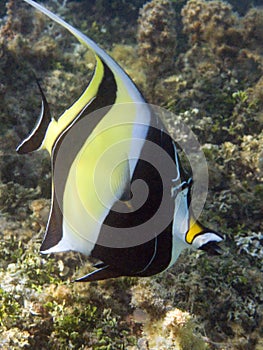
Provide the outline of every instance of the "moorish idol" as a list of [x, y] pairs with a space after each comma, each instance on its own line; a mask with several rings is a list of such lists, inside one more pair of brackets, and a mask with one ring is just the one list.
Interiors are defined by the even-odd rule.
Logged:
[[150, 276], [161, 272], [172, 266], [183, 249], [190, 248], [201, 249], [211, 254], [220, 254], [220, 247], [216, 244], [224, 238], [218, 233], [205, 227], [195, 218], [191, 206], [192, 180], [182, 168], [178, 154], [178, 147], [167, 131], [156, 110], [146, 103], [141, 93], [128, 75], [107, 53], [88, 37], [47, 9], [32, 0], [24, 0], [72, 33], [80, 42], [94, 53], [96, 60], [95, 71], [89, 84], [77, 101], [58, 118], [53, 118], [43, 91], [38, 83], [42, 100], [41, 112], [38, 121], [28, 137], [23, 140], [17, 148], [19, 155], [45, 148], [51, 156], [52, 183], [52, 200], [50, 213], [44, 238], [41, 248], [41, 253], [50, 253], [74, 250], [97, 259], [96, 269], [76, 281], [93, 281], [124, 276]]

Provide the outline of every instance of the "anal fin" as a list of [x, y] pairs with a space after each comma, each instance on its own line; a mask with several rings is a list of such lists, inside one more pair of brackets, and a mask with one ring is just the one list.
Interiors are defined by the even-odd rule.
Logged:
[[100, 268], [82, 277], [75, 280], [75, 282], [87, 282], [103, 280], [111, 278], [114, 278], [122, 276], [122, 275], [120, 272], [113, 268], [108, 265], [105, 266]]

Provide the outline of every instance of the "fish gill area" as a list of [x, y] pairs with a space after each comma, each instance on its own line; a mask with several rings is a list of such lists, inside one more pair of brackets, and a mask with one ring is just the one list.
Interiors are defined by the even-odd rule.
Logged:
[[[102, 47], [126, 70], [150, 103], [164, 107], [189, 126], [200, 142], [208, 164], [209, 174], [209, 191], [202, 217], [203, 221], [224, 234], [223, 255], [211, 258], [201, 251], [185, 251], [173, 267], [157, 276], [142, 278], [121, 277], [115, 280], [87, 283], [71, 283], [74, 279], [90, 270], [93, 263], [79, 254], [71, 252], [45, 256], [39, 252], [48, 217], [51, 187], [50, 159], [42, 151], [25, 156], [17, 156], [15, 149], [19, 142], [33, 127], [40, 109], [41, 99], [37, 89], [36, 77], [40, 82], [49, 102], [53, 117], [58, 116], [77, 99], [91, 78], [95, 63], [93, 56], [64, 31], [21, 1], [9, 0], [0, 3], [0, 236], [0, 349], [7, 350], [29, 349], [136, 350], [263, 350], [263, 229], [262, 225], [263, 179], [263, 13], [260, 0], [236, 1], [174, 0], [130, 1], [42, 0], [43, 4], [88, 35]], [[176, 122], [171, 118], [167, 123], [171, 134], [175, 135]]]

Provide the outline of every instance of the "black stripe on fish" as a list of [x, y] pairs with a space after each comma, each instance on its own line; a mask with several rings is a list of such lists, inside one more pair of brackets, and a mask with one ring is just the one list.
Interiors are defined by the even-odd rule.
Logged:
[[[172, 244], [173, 239], [172, 234], [172, 228], [173, 224], [172, 220], [174, 209], [174, 201], [171, 195], [171, 187], [172, 179], [176, 177], [176, 166], [174, 166], [174, 172], [167, 172], [167, 178], [161, 178], [159, 172], [149, 163], [142, 159], [147, 159], [147, 153], [151, 151], [151, 141], [161, 147], [174, 161], [175, 157], [175, 151], [173, 141], [158, 118], [152, 115], [151, 125], [148, 130], [146, 140], [150, 142], [145, 142], [141, 152], [141, 155], [136, 166], [131, 182], [140, 179], [147, 183], [149, 191], [147, 200], [138, 210], [129, 213], [117, 212], [114, 205], [103, 223], [97, 243], [91, 253], [91, 255], [109, 265], [112, 271], [121, 275], [134, 276], [149, 276], [155, 274], [164, 270], [168, 267], [171, 260]], [[163, 199], [163, 192], [166, 192], [165, 198], [172, 198], [166, 204], [166, 217], [162, 217], [168, 224], [163, 231], [156, 236], [152, 232], [148, 232], [150, 239], [143, 244], [122, 248], [116, 248], [102, 245], [104, 240], [109, 240], [109, 234], [111, 242], [115, 241], [117, 247], [119, 239], [126, 239], [121, 237], [118, 230], [115, 237], [113, 229], [108, 230], [108, 226], [122, 228], [125, 233], [125, 227], [134, 227], [148, 221], [157, 211]], [[92, 275], [93, 280], [100, 279], [100, 273]], [[166, 164], [160, 163], [159, 166], [166, 168]], [[161, 156], [158, 161], [162, 162]]]
[[[83, 130], [79, 129], [79, 138], [68, 142], [73, 146], [68, 151], [67, 157], [65, 157], [63, 164], [60, 164], [60, 184], [59, 188], [56, 188], [53, 200], [50, 217], [44, 239], [41, 247], [41, 251], [47, 250], [59, 243], [63, 236], [63, 214], [61, 210], [61, 206], [63, 206], [63, 195], [67, 179], [71, 165], [85, 142], [99, 122], [100, 122], [115, 102], [117, 91], [117, 86], [114, 75], [107, 65], [102, 60], [104, 68], [104, 74], [96, 96], [82, 111], [74, 120], [70, 127], [67, 128], [54, 144], [52, 151], [52, 173], [54, 176], [54, 172], [56, 160], [61, 145], [64, 139], [72, 128], [78, 128], [78, 122], [84, 118], [89, 116], [89, 114], [97, 110], [99, 111], [94, 115], [92, 117], [89, 122], [89, 127], [84, 135]], [[56, 232], [51, 228], [57, 227]], [[57, 204], [59, 202], [60, 206]]]

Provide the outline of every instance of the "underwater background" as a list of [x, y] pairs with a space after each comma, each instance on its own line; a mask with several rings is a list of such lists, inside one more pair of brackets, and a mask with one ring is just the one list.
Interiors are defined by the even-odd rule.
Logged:
[[[76, 277], [87, 273], [91, 266], [85, 257], [75, 253], [68, 253], [44, 256], [39, 251], [47, 220], [50, 202], [50, 161], [45, 151], [19, 157], [15, 150], [21, 139], [32, 129], [40, 109], [41, 100], [35, 80], [35, 74], [40, 81], [51, 107], [52, 115], [58, 116], [80, 95], [91, 77], [95, 63], [91, 53], [85, 50], [68, 33], [22, 1], [14, 0], [2, 1], [0, 5], [0, 270], [0, 349], [22, 349], [169, 350], [263, 350], [263, 229], [262, 224], [263, 178], [263, 13], [262, 0], [246, 1], [165, 0], [135, 1], [46, 0], [41, 2], [98, 43], [128, 72], [149, 102], [170, 110], [193, 130], [202, 146], [209, 166], [209, 191], [202, 220], [225, 235], [224, 254], [218, 257], [209, 257], [203, 252], [185, 251], [174, 266], [162, 274], [149, 278], [123, 278], [86, 284], [71, 283]], [[171, 134], [175, 133], [173, 120], [167, 120]]]

